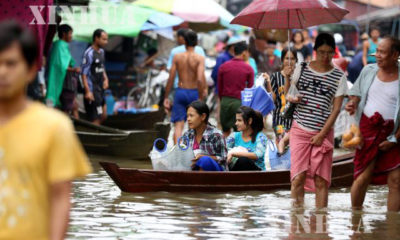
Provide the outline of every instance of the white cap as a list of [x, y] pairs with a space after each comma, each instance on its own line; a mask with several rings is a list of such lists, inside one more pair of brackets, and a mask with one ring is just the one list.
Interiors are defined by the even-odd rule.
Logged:
[[343, 42], [343, 38], [341, 34], [337, 33], [334, 34], [335, 43], [338, 44], [342, 44]]

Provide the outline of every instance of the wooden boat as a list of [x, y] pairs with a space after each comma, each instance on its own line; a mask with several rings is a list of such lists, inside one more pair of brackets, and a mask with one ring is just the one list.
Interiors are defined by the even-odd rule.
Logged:
[[[243, 191], [268, 191], [278, 189], [290, 189], [290, 171], [286, 170], [281, 170], [262, 172], [252, 172], [248, 171], [238, 172], [209, 172], [175, 171], [165, 171], [143, 170], [128, 168], [120, 168], [116, 163], [100, 162], [100, 164], [116, 184], [122, 191], [131, 193], [142, 192], [164, 191], [171, 192], [220, 192]], [[351, 186], [353, 179], [353, 153], [334, 158], [331, 187], [346, 187]]]
[[153, 129], [155, 123], [163, 121], [165, 116], [165, 111], [161, 108], [160, 110], [152, 112], [132, 114], [121, 114], [108, 116], [106, 120], [104, 121], [103, 125], [114, 128], [128, 130], [134, 129], [147, 130]]
[[126, 131], [102, 126], [98, 126], [84, 120], [72, 119], [78, 136], [85, 149], [89, 153], [107, 155], [136, 159], [148, 159], [148, 155], [152, 148], [154, 140], [158, 137], [167, 138], [170, 127], [169, 124], [157, 123], [154, 130], [138, 130]]

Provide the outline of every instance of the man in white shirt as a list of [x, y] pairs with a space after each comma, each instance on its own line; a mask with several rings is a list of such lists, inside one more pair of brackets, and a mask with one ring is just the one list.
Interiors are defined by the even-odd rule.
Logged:
[[400, 40], [390, 37], [386, 37], [379, 44], [376, 53], [377, 63], [368, 65], [363, 69], [359, 77], [350, 92], [350, 100], [346, 107], [350, 114], [356, 113], [356, 117], [360, 120], [360, 128], [363, 139], [363, 144], [362, 148], [357, 150], [354, 160], [354, 180], [351, 192], [352, 208], [361, 208], [364, 201], [366, 192], [369, 184], [374, 184], [379, 185], [388, 184], [389, 190], [387, 206], [388, 211], [400, 211], [400, 127], [399, 129], [400, 107], [400, 70], [397, 60], [400, 54]]

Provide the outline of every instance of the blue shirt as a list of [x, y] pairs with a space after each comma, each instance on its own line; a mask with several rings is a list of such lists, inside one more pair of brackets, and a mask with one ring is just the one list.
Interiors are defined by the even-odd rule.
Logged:
[[355, 55], [349, 64], [347, 69], [348, 73], [348, 80], [353, 83], [355, 82], [358, 77], [360, 73], [363, 68], [362, 55], [363, 57], [363, 51], [361, 51]]
[[[376, 53], [377, 48], [378, 44], [375, 43], [370, 39], [368, 40], [370, 47], [369, 45], [367, 56], [367, 62], [368, 64], [372, 63], [376, 63], [376, 57], [374, 56], [369, 56], [372, 54]], [[378, 39], [378, 43], [382, 40], [380, 39]]]
[[217, 86], [218, 74], [219, 67], [224, 63], [232, 59], [234, 57], [227, 51], [225, 51], [218, 56], [216, 60], [216, 64], [213, 69], [212, 74], [211, 76], [214, 81], [215, 85], [216, 86]]
[[[169, 69], [170, 70], [172, 66], [174, 56], [177, 54], [186, 52], [186, 48], [185, 45], [181, 45], [172, 49], [169, 57], [167, 65], [167, 69]], [[195, 52], [196, 53], [205, 57], [205, 53], [202, 47], [196, 45], [194, 50]], [[176, 73], [176, 75], [174, 83], [174, 88], [177, 88], [178, 86], [179, 79], [178, 77], [178, 73]]]
[[274, 51], [274, 55], [278, 57], [279, 58], [281, 58], [281, 51], [279, 49], [275, 49]]
[[255, 163], [262, 171], [266, 170], [264, 161], [264, 157], [266, 149], [267, 143], [267, 137], [261, 132], [258, 133], [256, 137], [256, 141], [255, 142], [249, 141], [244, 141], [242, 137], [242, 132], [233, 132], [227, 139], [227, 146], [228, 150], [232, 149], [232, 148], [240, 146], [245, 148], [250, 152], [256, 154], [257, 158], [256, 162]]
[[257, 65], [255, 59], [250, 57], [249, 59], [249, 63], [252, 68], [254, 72], [254, 77], [256, 80], [257, 74], [258, 76], [258, 72]]

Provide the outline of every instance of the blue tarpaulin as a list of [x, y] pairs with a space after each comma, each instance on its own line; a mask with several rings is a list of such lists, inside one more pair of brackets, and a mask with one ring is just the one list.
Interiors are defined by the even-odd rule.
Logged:
[[160, 12], [154, 12], [149, 18], [145, 24], [143, 25], [141, 29], [142, 31], [147, 30], [156, 30], [166, 28], [168, 28], [179, 25], [183, 23], [183, 19], [179, 17], [164, 13]]
[[182, 18], [172, 15], [160, 12], [154, 12], [156, 13], [152, 14], [148, 20], [150, 22], [156, 25], [160, 28], [166, 28], [176, 26], [181, 24], [185, 21]]

